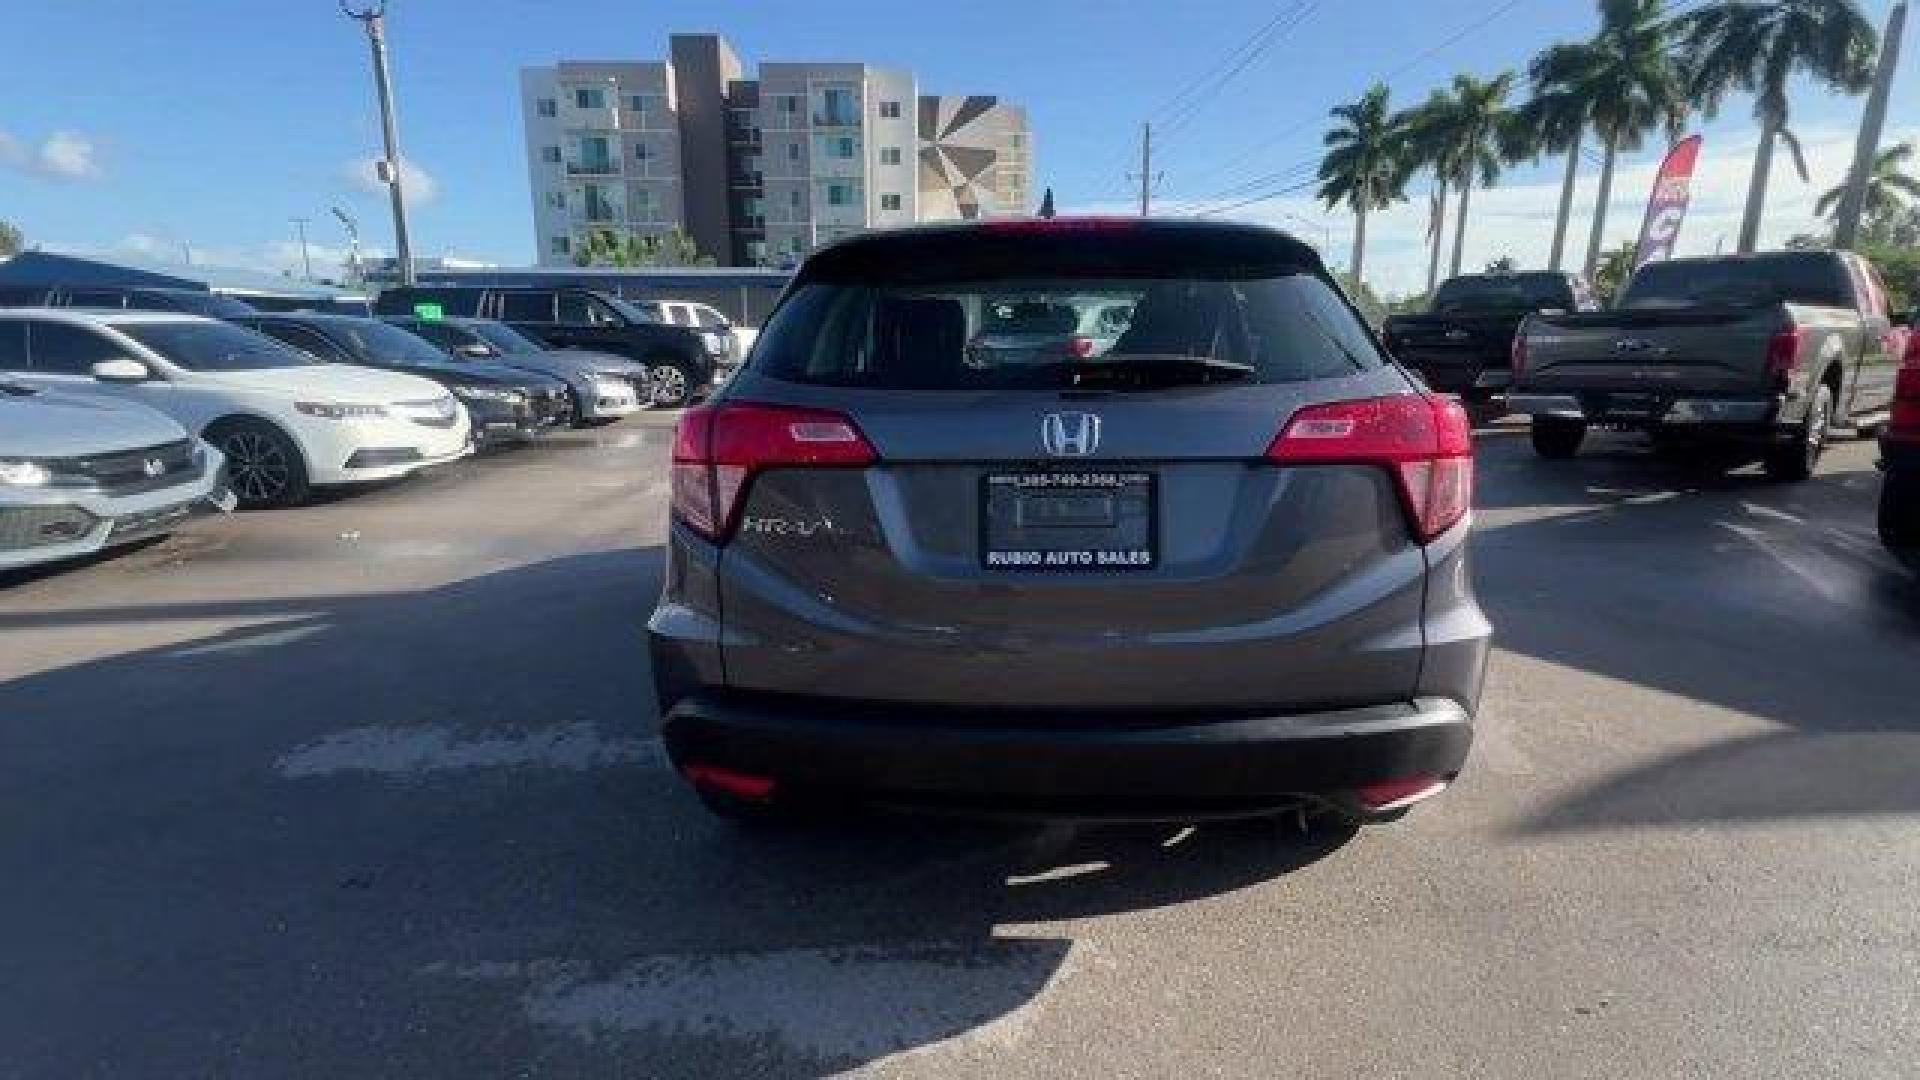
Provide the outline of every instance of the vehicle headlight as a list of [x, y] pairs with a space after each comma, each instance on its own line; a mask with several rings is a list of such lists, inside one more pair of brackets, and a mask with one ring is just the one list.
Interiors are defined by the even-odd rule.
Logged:
[[336, 420], [343, 420], [373, 417], [382, 417], [387, 415], [385, 407], [377, 404], [361, 403], [316, 402], [296, 402], [294, 406], [297, 411], [306, 415]]
[[700, 336], [707, 351], [716, 355], [724, 353], [726, 349], [725, 339], [719, 333], [709, 332], [702, 332]]
[[51, 483], [53, 477], [50, 469], [40, 462], [22, 459], [8, 459], [0, 458], [0, 485], [24, 487], [33, 487], [44, 486]]
[[485, 401], [509, 403], [519, 403], [525, 399], [525, 392], [515, 389], [480, 386], [456, 386], [452, 388], [455, 395], [469, 401]]

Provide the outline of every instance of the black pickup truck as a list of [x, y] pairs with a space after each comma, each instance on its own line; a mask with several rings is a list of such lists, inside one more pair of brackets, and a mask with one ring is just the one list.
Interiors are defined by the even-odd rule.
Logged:
[[1511, 351], [1516, 331], [1527, 315], [1542, 311], [1588, 311], [1598, 307], [1587, 283], [1576, 275], [1546, 272], [1457, 276], [1442, 283], [1436, 291], [1428, 314], [1391, 316], [1384, 325], [1385, 344], [1401, 365], [1418, 373], [1436, 391], [1459, 395], [1472, 412], [1484, 416], [1496, 412], [1496, 399], [1509, 386]]
[[654, 403], [668, 408], [684, 406], [711, 386], [715, 369], [722, 356], [714, 353], [698, 330], [660, 322], [657, 312], [601, 291], [581, 288], [498, 288], [471, 286], [419, 286], [384, 289], [376, 301], [376, 313], [385, 318], [477, 318], [498, 320], [554, 349], [581, 349], [620, 356], [643, 363], [651, 372]]
[[1534, 314], [1526, 320], [1515, 343], [1511, 410], [1532, 415], [1534, 447], [1546, 459], [1574, 456], [1590, 426], [1647, 431], [1658, 446], [1683, 447], [1711, 443], [1747, 446], [1757, 451], [1769, 476], [1786, 482], [1808, 478], [1835, 427], [1866, 432], [1884, 423], [1892, 397], [1900, 335], [1889, 316], [1886, 290], [1872, 264], [1850, 252], [1798, 251], [1652, 263], [1634, 272], [1615, 310], [1578, 314]]

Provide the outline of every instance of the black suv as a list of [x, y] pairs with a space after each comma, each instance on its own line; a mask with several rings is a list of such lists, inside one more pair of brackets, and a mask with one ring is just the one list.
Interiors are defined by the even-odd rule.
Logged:
[[178, 288], [118, 286], [11, 286], [0, 289], [0, 307], [64, 307], [169, 311], [225, 319], [248, 316], [256, 312], [255, 307], [231, 297], [206, 291]]
[[416, 375], [441, 383], [468, 409], [476, 446], [527, 438], [570, 421], [574, 412], [573, 394], [562, 381], [533, 372], [493, 364], [453, 364], [437, 345], [379, 320], [311, 312], [259, 315], [230, 321], [250, 327], [325, 362], [373, 367]]
[[653, 305], [631, 302], [601, 291], [577, 288], [502, 289], [465, 286], [425, 286], [388, 289], [379, 296], [375, 309], [381, 317], [454, 317], [496, 319], [555, 348], [575, 348], [619, 355], [641, 362], [651, 370], [656, 405], [682, 407], [709, 388], [720, 357], [709, 351], [698, 330], [663, 323]]

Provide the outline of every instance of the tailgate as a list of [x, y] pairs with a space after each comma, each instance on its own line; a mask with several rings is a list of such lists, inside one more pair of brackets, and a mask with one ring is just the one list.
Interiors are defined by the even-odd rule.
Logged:
[[1524, 391], [1546, 393], [1625, 392], [1666, 396], [1752, 396], [1770, 392], [1771, 381], [1766, 368], [1769, 340], [1790, 321], [1783, 307], [1773, 308], [1623, 311], [1562, 316], [1535, 316], [1526, 325], [1526, 361], [1517, 385]]
[[1513, 334], [1522, 317], [1516, 312], [1485, 315], [1441, 315], [1406, 317], [1390, 320], [1386, 328], [1395, 358], [1404, 365], [1421, 373], [1434, 389], [1449, 393], [1473, 388], [1483, 372], [1508, 370]]

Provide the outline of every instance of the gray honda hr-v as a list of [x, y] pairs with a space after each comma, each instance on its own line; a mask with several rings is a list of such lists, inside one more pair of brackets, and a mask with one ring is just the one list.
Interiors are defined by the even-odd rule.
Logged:
[[[1073, 817], [1200, 818], [1315, 808], [1360, 820], [1389, 818], [1451, 784], [1466, 759], [1492, 630], [1471, 593], [1467, 556], [1473, 465], [1468, 422], [1456, 400], [1432, 395], [1391, 362], [1310, 247], [1267, 228], [1193, 221], [1037, 219], [875, 231], [822, 248], [802, 265], [744, 367], [713, 402], [682, 417], [673, 451], [671, 540], [650, 642], [668, 756], [711, 809], [728, 816], [758, 818], [823, 799], [900, 807]], [[981, 330], [1005, 312], [1089, 305], [1132, 312], [1110, 348], [1087, 349], [1063, 314], [1059, 340], [1013, 351], [980, 347]]]

